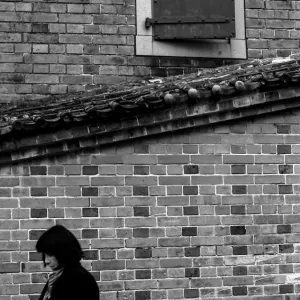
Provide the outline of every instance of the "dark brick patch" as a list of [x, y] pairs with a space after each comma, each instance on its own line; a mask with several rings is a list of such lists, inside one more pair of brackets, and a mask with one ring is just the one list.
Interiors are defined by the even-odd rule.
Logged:
[[40, 237], [45, 231], [46, 230], [30, 230], [29, 233], [29, 239], [32, 240], [38, 240]]
[[135, 291], [135, 300], [146, 300], [151, 299], [151, 295], [150, 291]]
[[199, 166], [197, 165], [185, 165], [184, 168], [184, 174], [199, 174]]
[[183, 186], [183, 195], [198, 195], [198, 186]]
[[247, 186], [245, 185], [233, 185], [232, 188], [232, 194], [247, 194]]
[[30, 193], [32, 197], [42, 197], [47, 196], [47, 188], [45, 187], [31, 187], [30, 189]]
[[198, 215], [199, 213], [199, 211], [198, 206], [187, 206], [183, 207], [184, 216], [185, 215]]
[[277, 125], [277, 134], [289, 134], [291, 131], [291, 125]]
[[83, 253], [83, 259], [86, 260], [97, 260], [99, 259], [99, 255], [98, 250], [84, 250]]
[[185, 271], [185, 277], [189, 277], [187, 278], [194, 277], [200, 277], [200, 269], [198, 268], [186, 268]]
[[294, 245], [292, 244], [281, 244], [283, 245], [279, 245], [279, 253], [293, 253], [294, 251]]
[[185, 289], [184, 292], [184, 298], [198, 298], [199, 296], [199, 289]]
[[98, 196], [98, 187], [82, 187], [82, 196], [89, 197]]
[[235, 287], [232, 287], [232, 292], [233, 296], [238, 296], [247, 295], [247, 287], [245, 286], [239, 286]]
[[30, 169], [30, 174], [33, 175], [47, 175], [47, 167], [45, 166], [31, 166]]
[[293, 194], [293, 186], [291, 185], [278, 185], [279, 189], [279, 194]]
[[84, 175], [97, 175], [99, 173], [98, 170], [98, 166], [83, 166], [82, 173]]
[[277, 153], [280, 154], [291, 154], [291, 145], [277, 145]]
[[231, 206], [231, 214], [236, 215], [244, 215], [246, 214], [246, 210], [245, 206], [239, 205], [241, 206]]
[[98, 208], [82, 208], [82, 216], [85, 217], [98, 217]]
[[292, 174], [293, 172], [293, 165], [279, 165], [279, 173], [282, 174]]
[[147, 217], [149, 216], [149, 207], [134, 207], [134, 216], [138, 216]]
[[82, 232], [82, 238], [85, 239], [89, 239], [98, 238], [98, 230], [96, 229], [83, 229]]
[[47, 209], [36, 209], [32, 208], [30, 212], [31, 212], [31, 218], [46, 218], [47, 216]]
[[136, 277], [136, 279], [151, 279], [151, 270], [137, 270], [135, 271]]
[[152, 249], [150, 248], [136, 248], [135, 251], [135, 257], [138, 258], [151, 258], [152, 256]]
[[134, 166], [134, 175], [149, 175], [149, 166]]
[[234, 276], [238, 276], [247, 275], [247, 267], [245, 266], [236, 266], [238, 267], [233, 267], [233, 274]]
[[183, 227], [182, 230], [182, 235], [185, 236], [197, 236], [197, 227]]
[[245, 174], [246, 172], [246, 166], [244, 165], [232, 165], [231, 168], [231, 173], [234, 174]]
[[277, 225], [277, 232], [278, 234], [282, 234], [291, 233], [291, 225]]
[[149, 228], [134, 228], [133, 231], [133, 237], [138, 238], [145, 238], [149, 237]]
[[233, 246], [233, 255], [247, 255], [248, 253], [248, 251], [247, 246]]
[[184, 253], [186, 257], [196, 257], [200, 256], [200, 247], [192, 247], [190, 248], [184, 248]]
[[148, 186], [133, 186], [133, 196], [147, 196], [149, 195]]
[[230, 234], [233, 235], [244, 235], [246, 234], [246, 230], [245, 226], [231, 226], [230, 229]]
[[287, 284], [285, 285], [279, 285], [279, 293], [282, 294], [286, 294], [293, 293], [294, 291], [294, 286], [291, 284]]

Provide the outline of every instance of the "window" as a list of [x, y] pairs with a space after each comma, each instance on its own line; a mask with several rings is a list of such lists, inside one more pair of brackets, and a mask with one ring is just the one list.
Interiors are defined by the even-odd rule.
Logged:
[[136, 55], [151, 56], [201, 57], [212, 58], [220, 58], [245, 59], [247, 58], [245, 34], [245, 9], [243, 0], [138, 0], [136, 5], [137, 25], [136, 48]]

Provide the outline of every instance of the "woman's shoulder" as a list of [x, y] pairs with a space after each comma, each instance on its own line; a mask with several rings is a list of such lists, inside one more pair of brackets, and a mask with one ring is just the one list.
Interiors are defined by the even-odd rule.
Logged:
[[99, 300], [99, 289], [95, 279], [85, 268], [80, 265], [72, 266], [65, 267], [63, 272], [59, 279], [58, 278], [55, 288], [55, 292], [53, 288], [53, 294], [59, 295], [59, 298], [57, 295], [57, 299], [70, 300], [70, 299], [75, 300], [89, 299], [90, 300]]

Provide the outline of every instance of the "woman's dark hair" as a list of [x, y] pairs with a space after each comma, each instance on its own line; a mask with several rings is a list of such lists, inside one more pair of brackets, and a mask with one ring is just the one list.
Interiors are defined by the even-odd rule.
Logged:
[[45, 254], [51, 255], [55, 256], [59, 263], [60, 267], [73, 265], [78, 264], [83, 256], [83, 252], [79, 243], [75, 236], [67, 229], [61, 225], [55, 225], [42, 234], [38, 240], [36, 246], [36, 250], [42, 253], [43, 257], [44, 264], [45, 266]]

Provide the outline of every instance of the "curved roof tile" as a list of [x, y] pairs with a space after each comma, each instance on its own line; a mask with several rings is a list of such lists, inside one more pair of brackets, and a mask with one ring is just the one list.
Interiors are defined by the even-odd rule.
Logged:
[[[271, 106], [257, 109], [255, 114], [271, 112], [280, 109], [275, 102], [285, 101], [285, 110], [298, 104], [293, 100], [300, 95], [297, 86], [300, 81], [300, 66], [297, 55], [286, 59], [274, 59], [256, 60], [242, 64], [211, 69], [205, 69], [196, 74], [156, 79], [141, 82], [137, 84], [114, 86], [110, 87], [106, 90], [95, 90], [91, 93], [82, 93], [74, 95], [68, 95], [58, 98], [52, 97], [15, 105], [0, 107], [0, 152], [3, 157], [2, 161], [15, 161], [69, 151], [75, 151], [84, 147], [92, 147], [97, 144], [109, 143], [132, 138], [137, 138], [147, 134], [155, 134], [169, 131], [168, 122], [172, 122], [172, 130], [180, 129], [185, 127], [198, 126], [244, 117], [253, 114], [252, 108], [265, 103], [274, 102]], [[35, 154], [25, 155], [16, 154], [13, 160], [13, 150], [39, 147]], [[84, 139], [79, 143], [74, 143], [74, 139]], [[51, 145], [46, 150], [45, 145]], [[110, 136], [113, 131], [115, 136]]]

